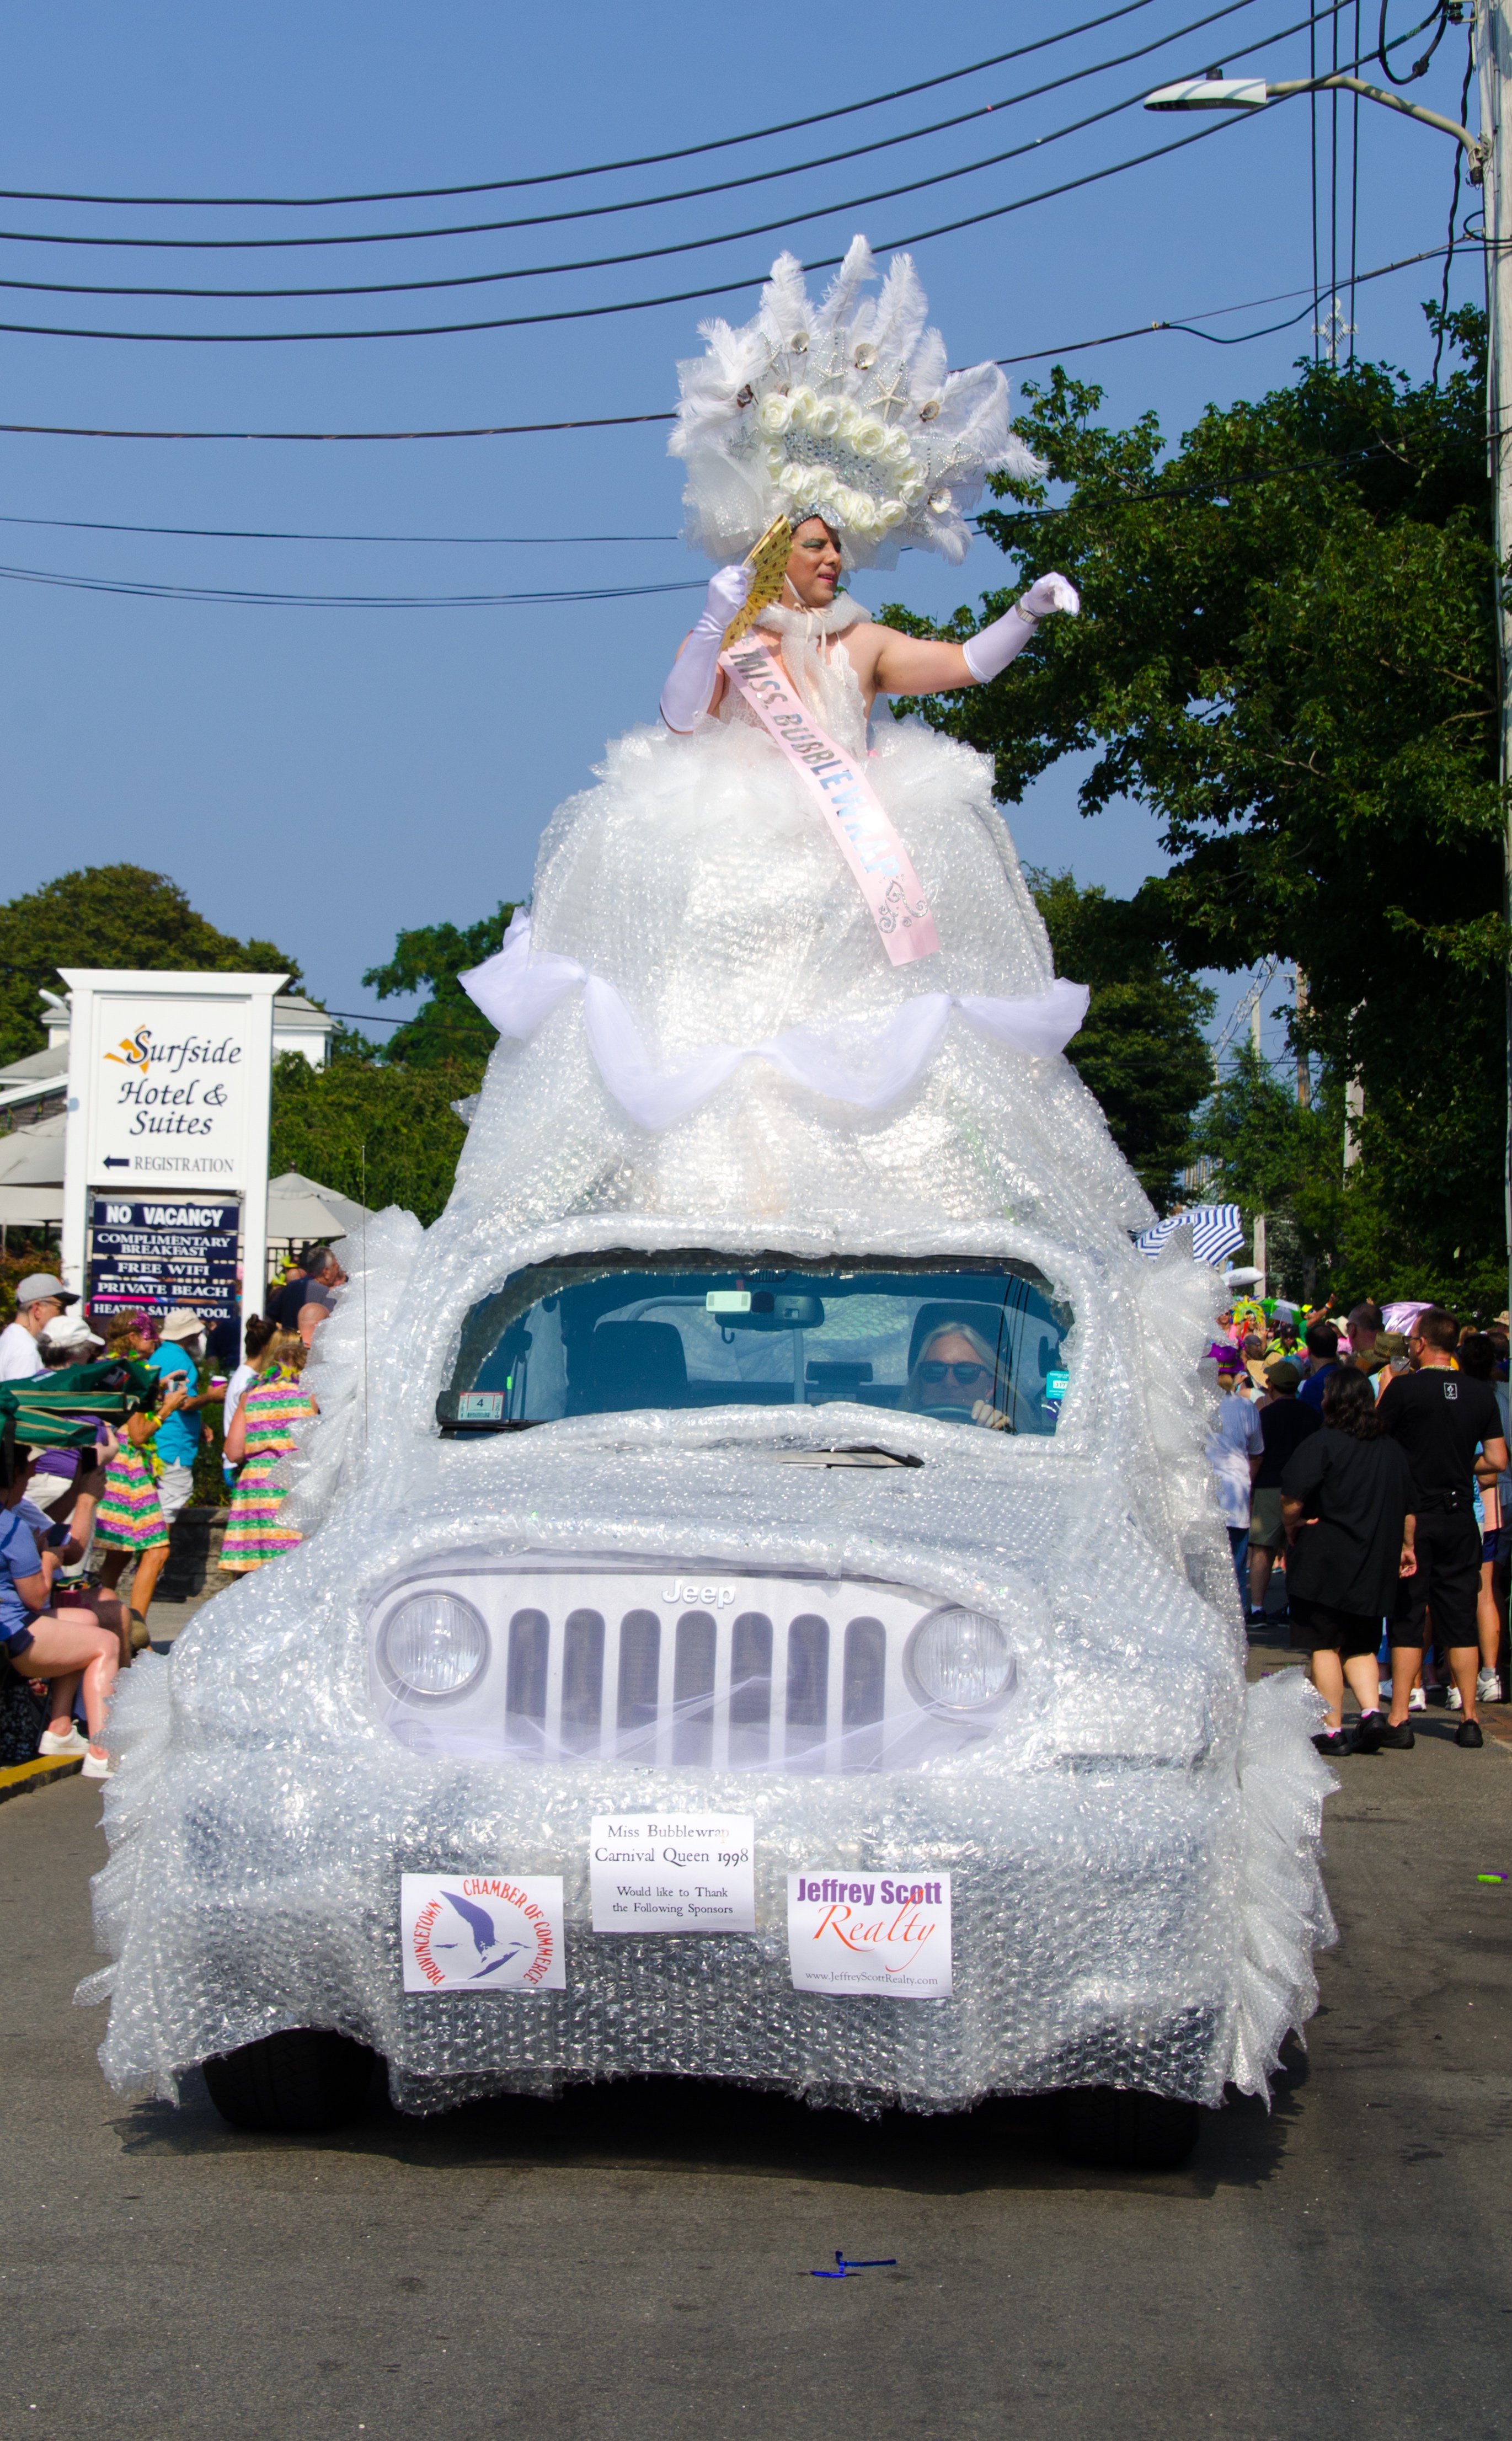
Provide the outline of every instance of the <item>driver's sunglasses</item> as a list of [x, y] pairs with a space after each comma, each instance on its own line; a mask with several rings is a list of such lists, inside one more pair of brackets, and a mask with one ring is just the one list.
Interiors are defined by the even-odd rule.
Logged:
[[963, 1386], [988, 1379], [988, 1368], [980, 1363], [949, 1363], [934, 1360], [923, 1362], [919, 1368], [919, 1375], [924, 1382], [933, 1384], [941, 1383], [949, 1376]]

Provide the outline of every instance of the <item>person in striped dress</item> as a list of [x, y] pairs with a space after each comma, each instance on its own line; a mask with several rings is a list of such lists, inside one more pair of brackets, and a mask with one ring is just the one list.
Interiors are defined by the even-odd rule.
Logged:
[[303, 1387], [300, 1375], [308, 1352], [297, 1331], [280, 1330], [265, 1348], [257, 1381], [244, 1392], [226, 1435], [225, 1453], [229, 1463], [240, 1468], [222, 1550], [221, 1568], [229, 1573], [248, 1572], [297, 1545], [301, 1538], [297, 1528], [278, 1523], [286, 1488], [271, 1481], [278, 1465], [297, 1448], [301, 1428], [317, 1411], [314, 1397]]
[[[167, 1389], [156, 1408], [131, 1418], [121, 1430], [118, 1447], [108, 1463], [95, 1522], [94, 1547], [105, 1553], [100, 1580], [105, 1591], [114, 1595], [129, 1562], [135, 1562], [131, 1588], [130, 1646], [122, 1660], [148, 1644], [147, 1612], [169, 1553], [170, 1530], [157, 1496], [149, 1453], [153, 1435], [166, 1415], [184, 1403], [189, 1393], [183, 1386]], [[139, 1363], [156, 1342], [151, 1324], [146, 1316], [120, 1316], [110, 1328], [107, 1355]]]

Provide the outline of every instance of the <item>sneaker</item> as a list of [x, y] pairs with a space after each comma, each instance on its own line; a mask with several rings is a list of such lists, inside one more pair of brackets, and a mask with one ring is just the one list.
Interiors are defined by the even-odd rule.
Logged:
[[1444, 1700], [1446, 1709], [1454, 1712], [1463, 1710], [1463, 1701], [1458, 1687], [1451, 1685], [1445, 1691]]
[[1462, 1722], [1456, 1731], [1455, 1740], [1458, 1746], [1468, 1748], [1480, 1748], [1484, 1746], [1484, 1735], [1477, 1720], [1468, 1719]]
[[1361, 1712], [1356, 1735], [1354, 1752], [1371, 1755], [1379, 1752], [1386, 1726], [1384, 1717], [1378, 1709], [1371, 1709]]
[[1427, 1699], [1425, 1691], [1420, 1686], [1413, 1686], [1409, 1696], [1409, 1710], [1421, 1710], [1426, 1709]]
[[1380, 1746], [1394, 1749], [1412, 1750], [1415, 1744], [1415, 1736], [1410, 1721], [1395, 1726], [1387, 1721], [1383, 1726], [1378, 1743]]
[[38, 1752], [41, 1757], [56, 1758], [60, 1757], [80, 1758], [88, 1752], [88, 1740], [81, 1735], [76, 1726], [71, 1723], [68, 1731], [63, 1734], [56, 1733], [49, 1729], [43, 1732], [39, 1740]]
[[91, 1747], [85, 1751], [81, 1766], [81, 1778], [102, 1781], [112, 1776], [114, 1768], [106, 1753], [98, 1753]]
[[1341, 1756], [1349, 1752], [1349, 1742], [1341, 1727], [1314, 1734], [1311, 1741], [1319, 1753], [1325, 1756]]
[[1476, 1694], [1478, 1704], [1500, 1703], [1503, 1700], [1502, 1683], [1499, 1673], [1493, 1669], [1483, 1667], [1478, 1673]]
[[1379, 1693], [1383, 1703], [1389, 1703], [1393, 1700], [1394, 1691], [1392, 1680], [1388, 1677], [1382, 1677], [1379, 1682]]

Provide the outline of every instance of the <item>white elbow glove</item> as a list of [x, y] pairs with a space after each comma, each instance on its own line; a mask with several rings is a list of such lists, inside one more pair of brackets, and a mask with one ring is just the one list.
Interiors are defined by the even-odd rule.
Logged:
[[732, 564], [718, 570], [709, 583], [705, 606], [667, 679], [660, 697], [660, 714], [668, 728], [681, 734], [691, 732], [707, 710], [715, 680], [717, 661], [726, 629], [746, 601], [754, 571], [747, 565]]
[[1041, 618], [1055, 613], [1079, 615], [1080, 604], [1076, 590], [1064, 576], [1053, 571], [1035, 581], [1013, 609], [964, 643], [963, 651], [972, 677], [983, 683], [999, 675], [1024, 647], [1035, 632]]

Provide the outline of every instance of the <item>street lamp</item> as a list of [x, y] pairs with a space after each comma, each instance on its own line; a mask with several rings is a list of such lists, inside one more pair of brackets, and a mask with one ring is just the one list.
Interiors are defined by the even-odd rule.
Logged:
[[[1504, 422], [1512, 395], [1512, 146], [1503, 110], [1501, 62], [1512, 56], [1512, 0], [1476, 0], [1482, 134], [1349, 74], [1337, 72], [1278, 83], [1226, 77], [1220, 66], [1160, 89], [1145, 99], [1145, 109], [1165, 111], [1212, 109], [1252, 113], [1301, 94], [1341, 89], [1361, 96], [1456, 138], [1467, 154], [1470, 183], [1485, 187], [1488, 317], [1487, 398], [1488, 454], [1493, 477], [1494, 542], [1499, 566], [1505, 570], [1512, 541], [1512, 439]], [[1500, 770], [1503, 792], [1503, 914], [1512, 928], [1512, 605], [1505, 585], [1500, 589], [1498, 624], [1501, 709]], [[1509, 967], [1505, 980], [1508, 1085], [1503, 1182], [1508, 1266], [1508, 1310], [1512, 1311], [1512, 971]]]
[[1161, 88], [1144, 99], [1145, 109], [1166, 111], [1211, 109], [1255, 111], [1305, 93], [1341, 89], [1371, 99], [1459, 139], [1468, 154], [1470, 183], [1480, 186], [1490, 149], [1489, 137], [1474, 136], [1467, 128], [1429, 109], [1345, 73], [1330, 73], [1312, 79], [1271, 83], [1257, 79], [1227, 79], [1220, 68], [1209, 68], [1201, 78], [1188, 79]]

